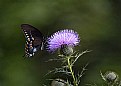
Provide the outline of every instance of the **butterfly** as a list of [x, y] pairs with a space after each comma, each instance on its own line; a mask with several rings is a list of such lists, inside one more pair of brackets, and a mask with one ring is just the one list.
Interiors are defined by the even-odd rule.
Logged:
[[28, 24], [22, 24], [21, 26], [21, 30], [22, 29], [26, 39], [25, 48], [25, 55], [23, 56], [27, 57], [31, 57], [34, 56], [37, 51], [42, 50], [43, 50], [44, 38], [42, 33], [36, 28]]

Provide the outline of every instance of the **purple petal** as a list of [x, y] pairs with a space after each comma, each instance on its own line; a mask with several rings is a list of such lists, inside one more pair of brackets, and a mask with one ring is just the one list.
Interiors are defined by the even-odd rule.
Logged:
[[71, 30], [65, 29], [67, 30], [62, 30], [55, 33], [50, 37], [48, 39], [48, 50], [50, 51], [54, 51], [59, 48], [62, 47], [60, 46], [65, 44], [69, 46], [75, 46], [79, 44], [80, 40], [79, 39], [79, 35], [77, 33], [72, 30]]

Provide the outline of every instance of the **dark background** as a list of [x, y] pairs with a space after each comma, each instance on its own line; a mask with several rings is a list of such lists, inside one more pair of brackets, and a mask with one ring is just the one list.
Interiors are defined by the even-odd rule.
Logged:
[[[59, 30], [64, 29], [72, 29], [78, 32], [81, 39], [80, 46], [77, 47], [77, 51], [81, 52], [87, 49], [93, 51], [86, 54], [81, 57], [77, 62], [74, 68], [76, 72], [80, 71], [81, 73], [81, 68], [88, 63], [89, 63], [87, 70], [84, 75], [81, 79], [81, 85], [83, 86], [90, 83], [95, 83], [100, 86], [101, 86], [103, 82], [100, 76], [100, 70], [103, 72], [110, 70], [114, 71], [119, 74], [119, 77], [121, 77], [121, 23], [121, 0], [25, 0], [0, 0], [0, 86], [42, 86], [42, 83], [49, 84], [49, 81], [45, 79], [60, 77], [58, 78], [68, 78], [61, 75], [58, 76], [53, 74], [44, 77], [44, 75], [54, 68], [61, 65], [61, 63], [53, 61], [54, 62], [45, 62], [50, 58], [57, 57], [57, 55], [49, 53], [45, 51], [40, 51], [35, 57], [31, 58], [24, 59], [22, 56], [24, 55], [24, 47], [25, 39], [22, 31], [20, 27], [21, 24], [26, 23], [30, 24], [38, 28], [45, 36], [49, 36], [53, 33]], [[68, 79], [71, 80], [71, 78]]]

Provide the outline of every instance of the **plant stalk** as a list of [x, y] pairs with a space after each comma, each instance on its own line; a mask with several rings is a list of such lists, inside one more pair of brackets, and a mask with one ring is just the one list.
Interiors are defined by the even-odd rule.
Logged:
[[77, 82], [74, 75], [74, 70], [73, 72], [72, 66], [70, 61], [70, 57], [67, 57], [68, 65], [68, 67], [71, 73], [73, 80], [73, 82], [74, 86], [78, 86]]

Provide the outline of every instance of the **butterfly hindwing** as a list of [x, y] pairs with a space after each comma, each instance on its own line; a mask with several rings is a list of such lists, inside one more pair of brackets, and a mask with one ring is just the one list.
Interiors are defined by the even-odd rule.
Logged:
[[28, 24], [22, 24], [21, 27], [24, 33], [26, 39], [25, 50], [25, 56], [28, 57], [34, 56], [35, 52], [37, 52], [37, 51], [42, 49], [43, 47], [43, 36], [41, 32], [39, 30], [32, 26]]

